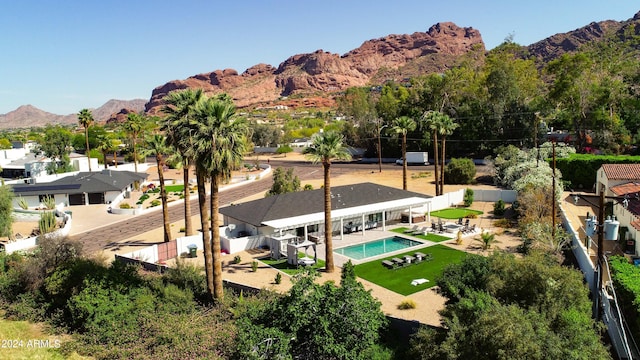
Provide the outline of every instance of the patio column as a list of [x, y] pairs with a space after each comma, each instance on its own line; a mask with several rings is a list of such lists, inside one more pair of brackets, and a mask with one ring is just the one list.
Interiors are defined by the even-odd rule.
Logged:
[[409, 220], [408, 222], [410, 227], [412, 224], [412, 206], [409, 206]]
[[383, 210], [382, 213], [382, 230], [385, 231], [386, 231], [386, 211]]
[[364, 238], [365, 234], [365, 230], [366, 226], [365, 220], [365, 216], [363, 213], [362, 218], [362, 235]]
[[304, 240], [307, 241], [308, 239], [308, 225], [305, 225], [304, 228]]
[[431, 212], [431, 202], [428, 202], [427, 205], [427, 222], [431, 222], [430, 214]]
[[340, 239], [343, 240], [344, 240], [344, 218], [340, 218]]

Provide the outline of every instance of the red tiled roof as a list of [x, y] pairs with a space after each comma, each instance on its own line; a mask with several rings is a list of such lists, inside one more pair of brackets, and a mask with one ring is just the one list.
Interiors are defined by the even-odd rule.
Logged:
[[640, 164], [603, 164], [602, 167], [606, 175], [608, 180], [640, 180]]
[[640, 230], [640, 220], [636, 220], [634, 221], [630, 223], [632, 224], [630, 224], [634, 229], [639, 230]]
[[640, 191], [640, 183], [634, 182], [630, 182], [611, 187], [610, 189], [614, 194], [618, 196], [622, 196], [628, 194], [632, 194], [639, 193]]

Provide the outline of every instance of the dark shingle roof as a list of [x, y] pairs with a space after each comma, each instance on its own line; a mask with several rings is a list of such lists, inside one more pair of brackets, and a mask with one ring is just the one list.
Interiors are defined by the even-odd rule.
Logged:
[[104, 170], [101, 172], [81, 172], [74, 176], [66, 176], [52, 182], [29, 185], [13, 185], [12, 188], [15, 194], [23, 195], [48, 194], [68, 194], [91, 193], [101, 193], [109, 191], [121, 191], [134, 182], [144, 180], [148, 177], [146, 173], [137, 173], [129, 171], [116, 171]]
[[[220, 213], [255, 226], [261, 226], [262, 222], [316, 213], [324, 211], [324, 189], [318, 189], [277, 195], [236, 205], [221, 208]], [[331, 188], [332, 199], [331, 204], [332, 210], [343, 209], [383, 202], [403, 199], [412, 197], [431, 198], [431, 196], [371, 183], [362, 183], [351, 185], [339, 186]]]

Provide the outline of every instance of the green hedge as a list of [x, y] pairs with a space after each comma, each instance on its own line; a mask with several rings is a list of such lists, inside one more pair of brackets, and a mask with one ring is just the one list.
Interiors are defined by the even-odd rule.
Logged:
[[622, 312], [628, 322], [635, 339], [640, 337], [640, 323], [639, 319], [640, 309], [640, 268], [632, 264], [623, 256], [614, 256], [609, 259], [612, 274], [612, 278], [619, 304]]
[[[560, 158], [556, 159], [556, 167], [562, 174], [563, 180], [570, 182], [569, 186], [575, 190], [581, 189], [588, 190], [592, 190], [596, 180], [597, 170], [604, 164], [617, 164], [640, 163], [640, 156], [625, 156], [582, 154], [572, 154], [567, 158]], [[547, 160], [551, 163], [551, 158]]]

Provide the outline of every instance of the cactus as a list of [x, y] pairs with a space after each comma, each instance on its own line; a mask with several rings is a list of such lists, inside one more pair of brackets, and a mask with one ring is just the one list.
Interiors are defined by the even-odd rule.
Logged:
[[47, 211], [42, 213], [39, 222], [39, 226], [40, 234], [45, 234], [54, 231], [57, 225], [57, 220], [55, 214], [51, 211]]
[[20, 208], [24, 210], [28, 210], [28, 203], [21, 195], [18, 200], [18, 204]]
[[55, 198], [51, 197], [52, 196], [48, 196], [44, 198], [43, 203], [47, 210], [51, 210], [55, 208]]

